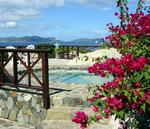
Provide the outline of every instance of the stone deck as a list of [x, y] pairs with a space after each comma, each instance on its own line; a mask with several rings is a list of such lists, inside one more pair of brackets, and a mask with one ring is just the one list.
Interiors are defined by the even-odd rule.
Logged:
[[0, 116], [0, 129], [35, 129], [35, 127], [31, 125], [18, 122], [14, 122], [7, 119], [1, 118]]

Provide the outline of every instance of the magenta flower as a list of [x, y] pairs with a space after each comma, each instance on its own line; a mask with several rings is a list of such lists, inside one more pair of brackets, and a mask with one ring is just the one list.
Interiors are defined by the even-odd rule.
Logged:
[[95, 106], [94, 105], [92, 110], [95, 112], [98, 112], [99, 111], [99, 107]]
[[142, 85], [138, 82], [136, 82], [133, 84], [134, 88], [138, 88]]
[[116, 109], [117, 110], [121, 110], [123, 108], [124, 104], [122, 101], [114, 97], [110, 98], [107, 98], [108, 105], [111, 107]]
[[102, 120], [102, 116], [101, 115], [97, 115], [96, 117], [96, 121]]
[[88, 121], [89, 119], [88, 115], [84, 112], [76, 112], [76, 116], [71, 120], [76, 123], [80, 123], [80, 125], [81, 129], [83, 129], [87, 128]]
[[147, 98], [150, 99], [150, 90], [148, 91], [143, 95]]
[[108, 114], [112, 113], [111, 112], [109, 108], [104, 108], [104, 113]]

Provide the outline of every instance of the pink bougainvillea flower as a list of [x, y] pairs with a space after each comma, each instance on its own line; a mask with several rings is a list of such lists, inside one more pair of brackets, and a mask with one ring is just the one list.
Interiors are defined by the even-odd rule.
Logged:
[[123, 102], [115, 97], [110, 98], [109, 96], [107, 99], [107, 101], [109, 106], [116, 109], [117, 110], [121, 110], [123, 108], [124, 104]]
[[88, 102], [91, 104], [94, 103], [95, 99], [95, 97], [91, 97], [93, 98], [88, 98]]
[[99, 111], [99, 107], [95, 106], [94, 105], [92, 110], [95, 112], [98, 112]]
[[144, 96], [149, 99], [150, 99], [150, 90], [146, 91], [148, 92], [145, 92]]
[[74, 118], [71, 120], [76, 123], [80, 123], [80, 125], [81, 129], [83, 129], [87, 128], [88, 121], [89, 119], [88, 115], [84, 112], [76, 112], [76, 114]]
[[136, 82], [133, 84], [134, 88], [138, 88], [142, 85], [138, 82]]
[[102, 116], [101, 115], [97, 115], [96, 117], [96, 121], [98, 121], [102, 120]]
[[108, 114], [112, 113], [111, 112], [109, 108], [104, 108], [104, 113]]

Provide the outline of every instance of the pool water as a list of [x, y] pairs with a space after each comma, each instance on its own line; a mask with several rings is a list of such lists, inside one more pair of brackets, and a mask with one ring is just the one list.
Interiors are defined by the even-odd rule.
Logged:
[[99, 76], [95, 76], [94, 74], [89, 74], [88, 71], [84, 70], [50, 70], [49, 73], [49, 80], [53, 82], [62, 82], [68, 84], [72, 83], [77, 84], [90, 84], [101, 85], [113, 79], [113, 77], [111, 76], [107, 78], [103, 78]]

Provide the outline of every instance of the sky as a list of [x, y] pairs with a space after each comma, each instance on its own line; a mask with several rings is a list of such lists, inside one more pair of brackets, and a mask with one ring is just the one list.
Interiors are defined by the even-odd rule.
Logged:
[[[56, 37], [59, 39], [67, 41], [67, 40], [71, 40], [79, 38], [102, 38], [109, 34], [106, 24], [111, 22], [115, 24], [119, 23], [118, 19], [113, 14], [119, 10], [116, 7], [116, 0], [0, 0], [0, 37], [10, 37], [14, 36], [16, 37], [38, 35], [36, 36], [49, 37]], [[136, 8], [137, 0], [130, 0], [129, 4], [130, 12], [134, 12]], [[150, 4], [150, 0], [147, 0], [147, 4]]]

